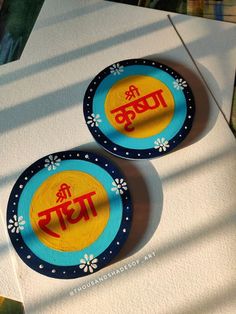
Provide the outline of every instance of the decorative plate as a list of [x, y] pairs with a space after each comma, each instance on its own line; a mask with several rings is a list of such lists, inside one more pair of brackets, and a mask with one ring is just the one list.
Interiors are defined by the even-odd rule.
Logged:
[[105, 149], [118, 156], [131, 159], [140, 159], [157, 157], [169, 152], [179, 144], [186, 137], [190, 130], [192, 125], [194, 114], [194, 100], [192, 92], [187, 82], [176, 71], [165, 65], [153, 61], [141, 59], [133, 59], [131, 60], [125, 60], [109, 66], [99, 73], [91, 82], [87, 89], [84, 99], [84, 115], [88, 128], [97, 142], [102, 145]]
[[99, 270], [108, 264], [119, 251], [126, 240], [129, 232], [132, 215], [131, 201], [126, 181], [120, 171], [108, 160], [95, 154], [78, 151], [67, 151], [53, 154], [40, 159], [23, 172], [15, 184], [9, 199], [7, 211], [7, 222], [9, 235], [12, 243], [19, 256], [29, 267], [42, 274], [50, 277], [67, 279], [84, 276]]

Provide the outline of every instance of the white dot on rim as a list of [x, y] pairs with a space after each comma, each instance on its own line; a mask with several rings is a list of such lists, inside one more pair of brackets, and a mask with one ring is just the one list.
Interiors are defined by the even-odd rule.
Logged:
[[41, 269], [45, 268], [44, 267], [44, 265], [40, 264], [39, 267]]
[[31, 257], [31, 255], [29, 255], [28, 254], [27, 259], [30, 259]]

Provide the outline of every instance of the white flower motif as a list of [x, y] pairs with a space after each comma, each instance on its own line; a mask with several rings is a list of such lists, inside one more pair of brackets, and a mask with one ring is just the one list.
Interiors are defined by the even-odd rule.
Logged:
[[120, 75], [124, 70], [124, 66], [119, 64], [118, 62], [117, 64], [113, 64], [110, 68], [110, 73], [114, 75]]
[[18, 233], [21, 231], [19, 230], [24, 230], [24, 226], [23, 225], [25, 224], [25, 220], [24, 222], [22, 215], [21, 217], [20, 215], [18, 219], [16, 214], [15, 216], [14, 214], [13, 219], [10, 219], [9, 222], [8, 229], [12, 230], [11, 231], [11, 233], [16, 233], [14, 232]]
[[168, 147], [169, 148], [170, 147], [169, 142], [164, 138], [158, 138], [154, 143], [155, 145], [154, 147], [156, 150], [157, 148], [159, 152], [166, 151]]
[[61, 159], [59, 158], [58, 157], [58, 156], [49, 155], [48, 158], [45, 159], [45, 163], [44, 167], [48, 169], [48, 171], [54, 170], [59, 166], [60, 166]]
[[80, 269], [84, 269], [82, 270], [87, 273], [89, 271], [91, 273], [93, 273], [94, 269], [98, 268], [97, 267], [97, 264], [95, 264], [99, 261], [97, 260], [99, 259], [95, 258], [94, 257], [91, 253], [90, 255], [86, 254], [85, 253], [84, 258], [80, 259], [80, 266], [79, 264]]
[[117, 193], [115, 194], [121, 194], [121, 196], [124, 192], [124, 191], [128, 189], [127, 187], [127, 183], [124, 181], [125, 180], [121, 178], [121, 179], [116, 178], [115, 181], [112, 182], [113, 187], [110, 189], [115, 192]]
[[95, 126], [97, 127], [100, 125], [98, 124], [102, 122], [101, 118], [100, 120], [100, 115], [98, 114], [95, 115], [93, 112], [90, 117], [89, 115], [88, 118], [87, 124], [90, 124], [92, 128], [93, 127]]
[[183, 90], [186, 86], [187, 88], [187, 84], [186, 81], [184, 81], [181, 77], [180, 79], [176, 79], [173, 83], [174, 88], [176, 88], [178, 90]]

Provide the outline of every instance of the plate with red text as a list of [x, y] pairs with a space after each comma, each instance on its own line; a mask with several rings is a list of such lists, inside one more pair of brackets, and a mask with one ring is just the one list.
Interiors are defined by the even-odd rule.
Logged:
[[95, 272], [106, 266], [116, 256], [127, 239], [130, 228], [132, 216], [132, 207], [128, 185], [123, 175], [115, 165], [105, 158], [90, 152], [74, 151], [66, 151], [45, 156], [37, 161], [24, 171], [15, 184], [10, 195], [7, 210], [7, 228], [12, 243], [19, 256], [29, 267], [42, 274], [50, 277], [66, 279], [81, 277]]
[[132, 59], [118, 62], [109, 66], [103, 70], [92, 80], [87, 89], [84, 98], [84, 115], [86, 123], [95, 140], [107, 150], [114, 154], [124, 158], [137, 159], [151, 158], [160, 156], [169, 152], [182, 142], [189, 132], [192, 126], [195, 110], [193, 94], [186, 80], [173, 69], [163, 64], [153, 61], [141, 59]]

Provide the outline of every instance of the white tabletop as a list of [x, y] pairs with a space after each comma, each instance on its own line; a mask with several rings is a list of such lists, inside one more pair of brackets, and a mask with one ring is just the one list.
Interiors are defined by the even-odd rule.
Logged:
[[[27, 267], [12, 250], [15, 265], [27, 313], [153, 313], [235, 313], [236, 309], [233, 296], [235, 289], [235, 190], [235, 140], [227, 124], [168, 18], [167, 13], [103, 1], [46, 0], [21, 59], [1, 67], [0, 88], [0, 133], [1, 161], [0, 206], [4, 217], [8, 198], [14, 183], [21, 171], [38, 159], [53, 152], [75, 148], [89, 143], [95, 145], [83, 119], [83, 96], [89, 82], [98, 72], [108, 65], [123, 59], [145, 57], [154, 58], [170, 65], [184, 76], [192, 87], [197, 107], [196, 118], [192, 131], [179, 150], [161, 158], [145, 161], [121, 162], [121, 167], [127, 174], [134, 202], [134, 224], [125, 250], [129, 252], [127, 257], [91, 276], [72, 280], [58, 280], [43, 276]], [[74, 289], [115, 269], [137, 260], [145, 262], [111, 279], [77, 294]], [[14, 278], [9, 278], [7, 289], [8, 296], [20, 298], [19, 291], [12, 287]], [[7, 264], [1, 261], [5, 270], [0, 283], [0, 294], [6, 290]], [[136, 241], [136, 247], [129, 251], [132, 241]], [[148, 261], [144, 261], [147, 254], [154, 256]], [[213, 72], [207, 78], [210, 87], [210, 79], [215, 76]]]
[[230, 117], [232, 105], [233, 90], [236, 66], [236, 26], [235, 24], [216, 21], [210, 21], [206, 19], [175, 14], [171, 14], [171, 19], [184, 42], [189, 52], [194, 59], [207, 84], [214, 96], [218, 105], [221, 109], [227, 121], [230, 122]]

